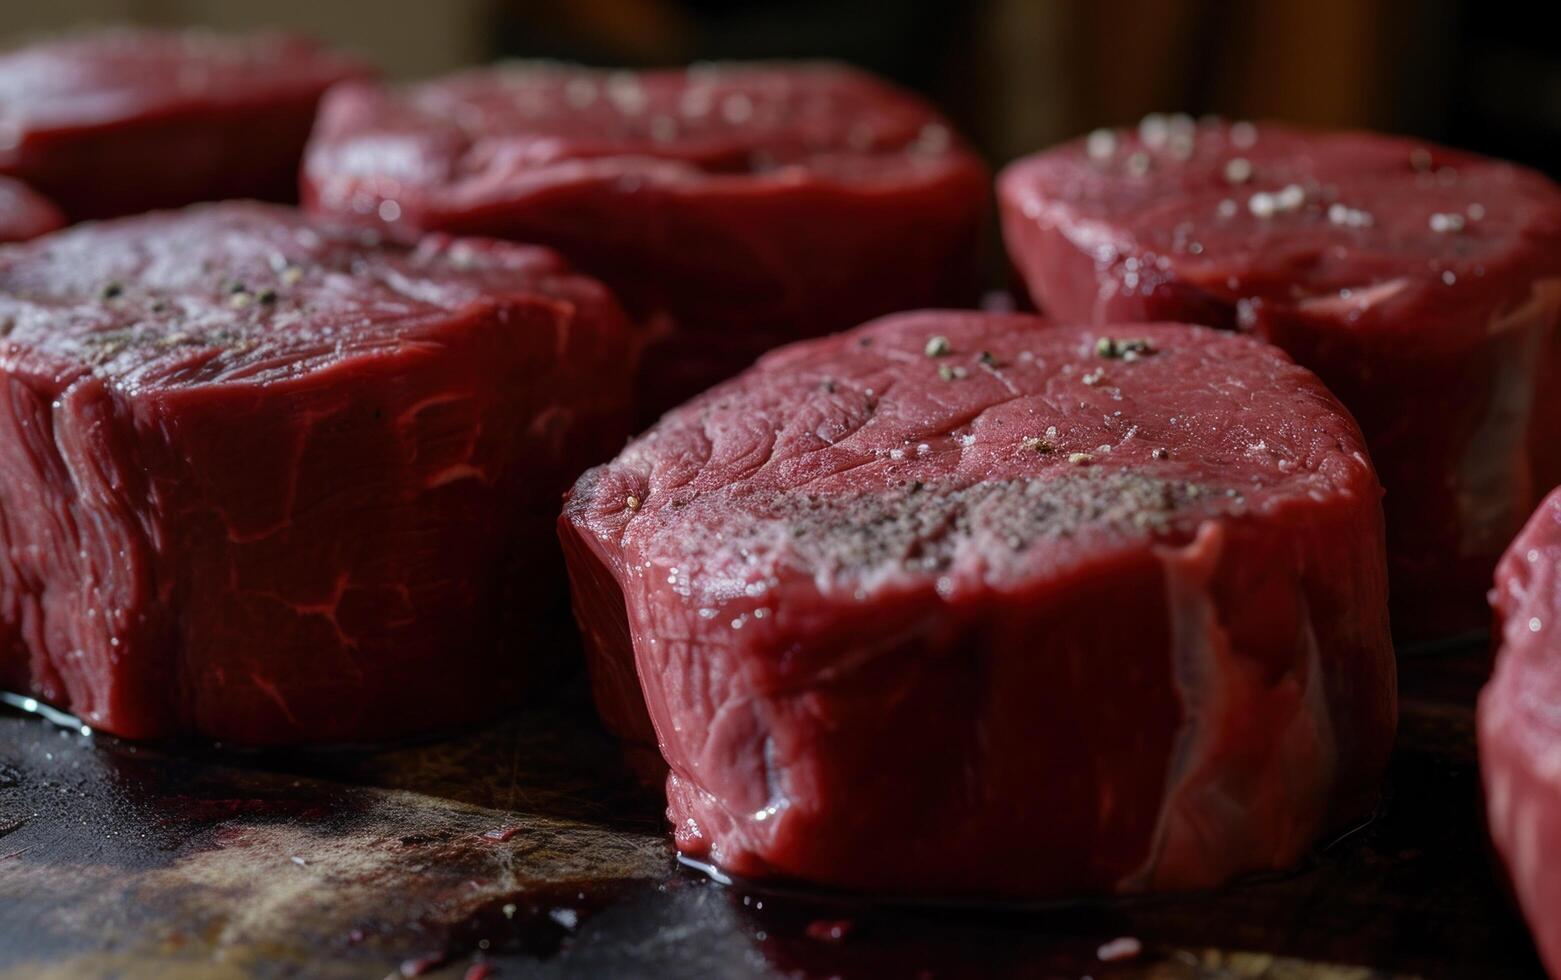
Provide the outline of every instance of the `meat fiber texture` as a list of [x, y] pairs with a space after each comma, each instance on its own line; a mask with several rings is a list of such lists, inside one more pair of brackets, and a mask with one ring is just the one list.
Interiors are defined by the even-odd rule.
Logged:
[[210, 200], [249, 197], [296, 202], [298, 169], [320, 96], [333, 83], [370, 74], [361, 62], [327, 51], [308, 39], [278, 34], [227, 36], [195, 31], [120, 30], [62, 37], [0, 54], [0, 174], [22, 179], [56, 202], [71, 220], [110, 217]]
[[790, 346], [665, 417], [612, 462], [583, 474], [566, 503], [560, 528], [603, 710], [620, 734], [659, 741], [677, 847], [738, 875], [799, 879], [852, 889], [916, 894], [1042, 897], [1205, 888], [1243, 873], [1290, 866], [1322, 835], [1359, 819], [1371, 809], [1396, 725], [1395, 669], [1388, 631], [1380, 489], [1354, 422], [1314, 376], [1257, 340], [1180, 325], [1055, 326], [1025, 315], [926, 312], [885, 318], [848, 333]]
[[760, 353], [785, 342], [847, 328], [879, 314], [927, 305], [965, 305], [974, 300], [975, 247], [989, 195], [985, 168], [929, 106], [869, 75], [831, 64], [728, 64], [636, 73], [542, 63], [516, 63], [399, 89], [362, 84], [339, 87], [327, 98], [305, 163], [304, 198], [315, 211], [364, 218], [393, 228], [474, 233], [548, 244], [612, 286], [636, 315], [657, 325], [637, 385], [641, 422], [745, 367]]
[[590, 460], [603, 458], [626, 434], [627, 321], [600, 284], [574, 275], [547, 249], [435, 236], [414, 249], [375, 245], [372, 232], [333, 233], [280, 206], [232, 203], [80, 226], [0, 251], [0, 683], [72, 711], [90, 725], [126, 737], [198, 736], [254, 744], [367, 739], [445, 728], [479, 718], [512, 699], [548, 661], [536, 620], [555, 580], [561, 606], [564, 581], [553, 528], [561, 493]]
[[1055, 317], [1099, 323], [1172, 318], [1249, 331], [1280, 346], [1322, 378], [1359, 420], [1384, 485], [1395, 630], [1403, 639], [1425, 640], [1481, 629], [1489, 622], [1483, 598], [1496, 560], [1546, 490], [1561, 479], [1561, 192], [1544, 177], [1521, 167], [1407, 139], [1364, 133], [1320, 133], [1268, 125], [1208, 123], [1155, 115], [1134, 131], [1106, 131], [1021, 161], [1001, 174], [999, 194], [1008, 249], [1040, 307]]
[[53, 204], [23, 183], [13, 179], [0, 177], [0, 242], [22, 241], [56, 230], [65, 224], [64, 217]]
[[1561, 490], [1547, 497], [1499, 563], [1491, 596], [1501, 636], [1494, 675], [1480, 696], [1478, 711], [1478, 742], [1490, 830], [1551, 977], [1561, 977]]

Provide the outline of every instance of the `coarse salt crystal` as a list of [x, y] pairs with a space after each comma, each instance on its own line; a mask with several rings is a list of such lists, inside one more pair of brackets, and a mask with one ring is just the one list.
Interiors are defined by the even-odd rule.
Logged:
[[1137, 958], [1142, 952], [1142, 943], [1134, 937], [1119, 937], [1108, 942], [1097, 948], [1097, 958], [1103, 962], [1112, 962]]
[[1091, 132], [1086, 141], [1086, 151], [1090, 159], [1099, 162], [1109, 161], [1115, 154], [1117, 147], [1117, 135], [1109, 128], [1100, 128]]
[[1148, 113], [1141, 121], [1139, 125], [1139, 135], [1142, 142], [1152, 148], [1157, 148], [1165, 143], [1170, 134], [1170, 122], [1166, 115], [1159, 113]]

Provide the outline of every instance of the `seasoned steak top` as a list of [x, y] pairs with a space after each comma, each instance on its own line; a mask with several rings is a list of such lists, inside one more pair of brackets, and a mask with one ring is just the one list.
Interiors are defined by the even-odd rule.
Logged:
[[1561, 190], [1540, 174], [1516, 165], [1405, 138], [1358, 132], [1327, 133], [1270, 125], [1151, 116], [1136, 130], [1104, 130], [1019, 162], [1003, 173], [1000, 190], [1012, 221], [1019, 215], [1061, 231], [1125, 292], [1148, 295], [1166, 281], [1193, 285], [1224, 301], [1257, 298], [1323, 316], [1370, 323], [1374, 329], [1418, 332], [1426, 326], [1410, 317], [1366, 319], [1374, 306], [1416, 304], [1442, 313], [1465, 306], [1478, 308], [1461, 327], [1484, 331], [1491, 306], [1523, 300], [1534, 277], [1561, 273]]
[[1050, 325], [1035, 317], [942, 311], [897, 315], [834, 337], [797, 344], [770, 354], [750, 371], [679, 408], [578, 484], [566, 515], [621, 559], [620, 575], [662, 576], [684, 595], [711, 602], [764, 592], [794, 578], [825, 592], [861, 593], [878, 585], [935, 581], [942, 593], [1033, 580], [1159, 540], [1188, 540], [1204, 519], [1282, 520], [1380, 491], [1353, 420], [1316, 378], [1267, 345], [1237, 335], [1171, 324], [1094, 328]]
[[[597, 314], [613, 306], [603, 286], [574, 274], [547, 249], [481, 240], [432, 236], [416, 247], [385, 243], [375, 233], [324, 228], [286, 207], [236, 202], [87, 224], [0, 251], [0, 367], [66, 376], [87, 371], [126, 387], [177, 387], [210, 382], [279, 380], [356, 356], [390, 353], [421, 343], [438, 343], [432, 331], [441, 323], [502, 307], [541, 302]], [[580, 329], [590, 329], [590, 316], [569, 321]]]

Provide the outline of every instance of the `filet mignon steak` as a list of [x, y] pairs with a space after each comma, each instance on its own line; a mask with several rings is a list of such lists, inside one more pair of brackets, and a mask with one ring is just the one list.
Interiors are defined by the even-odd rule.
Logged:
[[22, 241], [58, 229], [65, 223], [64, 217], [53, 204], [22, 182], [0, 176], [0, 242]]
[[0, 173], [23, 179], [57, 203], [72, 220], [109, 217], [227, 197], [296, 201], [299, 164], [321, 94], [334, 82], [368, 75], [367, 67], [300, 37], [276, 34], [226, 36], [198, 31], [121, 30], [57, 38], [0, 54]]
[[392, 227], [483, 234], [549, 245], [612, 286], [634, 313], [660, 324], [659, 336], [642, 362], [638, 416], [644, 421], [749, 364], [758, 354], [784, 342], [846, 328], [893, 310], [974, 300], [974, 248], [989, 193], [985, 168], [929, 106], [875, 78], [844, 67], [821, 64], [710, 65], [639, 73], [523, 63], [463, 73], [397, 90], [365, 84], [341, 86], [327, 98], [306, 158], [303, 195], [314, 211], [381, 222]]
[[550, 251], [505, 243], [435, 237], [415, 248], [375, 245], [372, 234], [331, 232], [278, 205], [226, 204], [75, 227], [0, 252], [0, 684], [70, 709], [90, 724], [125, 737], [195, 735], [249, 744], [361, 739], [438, 729], [479, 717], [506, 702], [545, 660], [546, 642], [529, 643], [550, 581], [563, 582], [554, 529], [559, 497], [588, 461], [605, 457], [627, 432], [628, 323], [600, 284], [571, 274]]
[[1000, 178], [1001, 207], [1008, 249], [1040, 307], [1055, 317], [1094, 323], [1174, 319], [1247, 330], [1280, 346], [1322, 378], [1359, 420], [1384, 485], [1395, 631], [1405, 639], [1429, 639], [1485, 627], [1489, 617], [1483, 599], [1496, 560], [1545, 490], [1561, 481], [1561, 231], [1561, 191], [1542, 176], [1521, 167], [1407, 139], [1363, 133], [1325, 133], [1241, 123], [1194, 123], [1184, 117], [1150, 117], [1138, 131], [1105, 131], [1013, 164]]
[[[620, 733], [659, 740], [678, 848], [736, 873], [917, 894], [1039, 896], [1197, 888], [1294, 862], [1321, 834], [1358, 818], [1372, 805], [1396, 724], [1395, 669], [1388, 635], [1380, 489], [1354, 422], [1315, 377], [1266, 344], [1232, 334], [1182, 325], [1057, 326], [1026, 316], [925, 311], [883, 319], [847, 333], [792, 345], [675, 411], [575, 485], [559, 525], [605, 714]], [[625, 689], [637, 674], [653, 735]]]
[[1554, 492], [1544, 501], [1499, 563], [1492, 597], [1501, 636], [1494, 675], [1480, 696], [1478, 712], [1479, 750], [1490, 830], [1551, 976], [1561, 976], [1561, 491]]

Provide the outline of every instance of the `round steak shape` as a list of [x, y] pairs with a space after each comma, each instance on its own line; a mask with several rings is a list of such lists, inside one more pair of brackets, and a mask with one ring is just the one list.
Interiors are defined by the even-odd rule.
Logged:
[[1266, 124], [1194, 122], [1186, 117], [1151, 116], [1136, 131], [1106, 130], [1014, 163], [1000, 176], [999, 195], [1008, 250], [1036, 302], [1053, 317], [1097, 324], [1172, 319], [1245, 330], [1278, 345], [1319, 375], [1358, 419], [1384, 484], [1395, 631], [1406, 639], [1433, 639], [1481, 628], [1488, 621], [1483, 599], [1496, 560], [1545, 490], [1561, 480], [1561, 191], [1543, 176], [1516, 165], [1409, 139], [1362, 132], [1317, 132]]
[[1267, 344], [1226, 333], [1183, 325], [1061, 326], [1020, 315], [921, 311], [786, 348], [675, 411], [574, 486], [560, 524], [601, 709], [624, 737], [660, 743], [678, 848], [736, 874], [800, 879], [845, 888], [930, 895], [1048, 896], [1199, 888], [1296, 861], [1322, 834], [1360, 818], [1372, 806], [1395, 728], [1394, 660], [1388, 637], [1379, 486], [1353, 421], [1318, 380]]
[[634, 313], [658, 325], [639, 376], [639, 417], [645, 421], [747, 365], [760, 353], [784, 342], [846, 328], [883, 313], [927, 305], [957, 305], [974, 299], [974, 251], [989, 193], [986, 170], [942, 118], [920, 100], [862, 72], [826, 63], [715, 64], [644, 72], [606, 71], [553, 63], [513, 63], [400, 88], [364, 84], [341, 86], [328, 97], [306, 159], [305, 200], [315, 211], [412, 230], [474, 233], [548, 244], [615, 289]]

